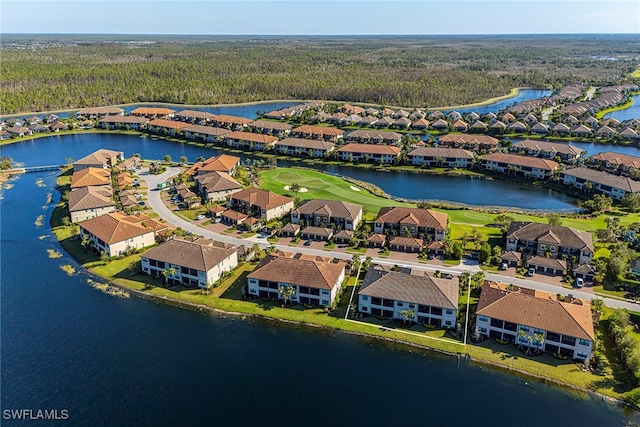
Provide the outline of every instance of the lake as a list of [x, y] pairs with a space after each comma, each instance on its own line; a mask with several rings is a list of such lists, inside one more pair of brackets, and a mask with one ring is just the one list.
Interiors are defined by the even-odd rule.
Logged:
[[[290, 166], [301, 165], [334, 174], [344, 175], [376, 185], [392, 196], [415, 200], [440, 200], [479, 206], [497, 206], [541, 210], [576, 210], [575, 200], [568, 195], [557, 191], [512, 182], [404, 172], [379, 172], [374, 170], [349, 166], [337, 166], [320, 163], [309, 165], [294, 160], [277, 162], [279, 166]], [[16, 143], [0, 147], [0, 153], [28, 166], [55, 164], [65, 163], [67, 158], [79, 159], [100, 148], [107, 148], [124, 152], [126, 156], [139, 152], [145, 159], [162, 159], [168, 153], [175, 161], [185, 155], [191, 162], [200, 156], [208, 157], [225, 151], [184, 143], [171, 142], [162, 139], [142, 138], [137, 136], [105, 133], [86, 133], [88, 134], [59, 135]]]
[[[69, 277], [58, 267], [74, 262], [66, 255], [58, 259], [48, 259], [47, 249], [60, 249], [47, 224], [54, 204], [46, 205], [47, 193], [53, 192], [56, 202], [55, 173], [24, 174], [12, 182], [14, 188], [2, 191], [0, 233], [1, 372], [1, 409], [66, 409], [70, 416], [69, 425], [113, 426], [138, 425], [168, 426], [185, 425], [283, 426], [402, 425], [419, 423], [437, 426], [524, 427], [544, 425], [548, 427], [575, 425], [587, 427], [620, 426], [640, 420], [637, 413], [624, 411], [597, 398], [576, 394], [439, 355], [392, 346], [339, 333], [231, 317], [206, 315], [157, 304], [140, 298], [118, 299], [87, 286], [84, 272]], [[24, 159], [31, 152], [29, 146], [12, 154]], [[60, 146], [61, 155], [75, 155], [66, 144]], [[33, 220], [44, 214], [43, 226], [37, 227]], [[68, 424], [40, 421], [33, 425]], [[44, 186], [35, 184], [42, 177]]]
[[631, 119], [640, 119], [640, 94], [632, 96], [633, 104], [629, 107], [622, 110], [618, 110], [605, 114], [603, 118], [614, 118], [620, 122]]
[[[257, 118], [257, 111], [268, 112], [301, 104], [303, 102], [283, 101], [279, 102], [265, 101], [267, 102], [248, 105], [206, 106], [193, 106], [171, 105], [160, 103], [154, 103], [144, 104], [145, 107], [165, 107], [180, 111], [186, 109], [201, 111], [205, 111], [214, 114], [224, 114], [245, 117], [253, 119]], [[476, 107], [462, 108], [456, 111], [463, 113], [474, 111], [480, 114], [485, 114], [491, 112], [497, 113], [499, 111], [514, 103], [550, 95], [552, 92], [548, 90], [536, 89], [522, 89], [516, 96], [485, 105]], [[137, 104], [122, 107], [126, 114], [143, 105]], [[69, 118], [69, 112], [55, 113], [61, 118]], [[25, 118], [32, 117], [34, 114], [21, 116], [20, 117]]]
[[[491, 112], [496, 113], [514, 104], [523, 101], [552, 95], [552, 90], [538, 89], [521, 89], [516, 96], [497, 101], [493, 103], [481, 106], [456, 109], [459, 113], [464, 114], [472, 112], [475, 112], [480, 115], [486, 114]], [[446, 111], [452, 111], [451, 109]]]

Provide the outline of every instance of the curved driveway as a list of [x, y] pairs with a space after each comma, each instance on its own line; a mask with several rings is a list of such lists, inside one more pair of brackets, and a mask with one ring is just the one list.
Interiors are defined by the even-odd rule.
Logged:
[[[192, 233], [198, 235], [218, 241], [235, 245], [244, 245], [258, 243], [262, 249], [271, 245], [264, 238], [254, 237], [242, 239], [214, 232], [196, 225], [176, 215], [164, 205], [160, 196], [161, 192], [157, 190], [157, 184], [165, 181], [181, 172], [179, 167], [171, 167], [164, 173], [160, 175], [149, 175], [144, 169], [140, 173], [140, 177], [148, 183], [148, 202], [150, 206], [158, 215], [169, 223]], [[594, 298], [593, 294], [576, 289], [571, 290], [560, 288], [556, 285], [547, 284], [526, 279], [515, 278], [492, 273], [485, 272], [486, 279], [503, 282], [552, 293], [571, 294], [575, 297], [590, 300]], [[426, 265], [416, 262], [384, 259], [373, 257], [373, 262], [378, 264], [391, 265], [397, 264], [417, 269], [432, 271], [439, 270], [444, 273], [459, 274], [465, 271], [476, 271], [480, 269], [477, 264], [467, 264], [463, 263], [458, 266], [444, 267], [440, 266], [436, 267]], [[294, 251], [302, 253], [326, 257], [330, 256], [342, 259], [351, 259], [352, 255], [347, 253], [327, 251], [303, 247], [292, 247], [285, 245], [275, 245], [278, 250], [290, 252]], [[640, 311], [640, 304], [632, 302], [609, 298], [602, 298], [607, 306], [614, 308], [624, 308], [634, 311]]]

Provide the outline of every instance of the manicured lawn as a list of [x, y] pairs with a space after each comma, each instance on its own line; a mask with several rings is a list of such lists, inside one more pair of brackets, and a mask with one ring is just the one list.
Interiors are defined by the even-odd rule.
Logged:
[[284, 187], [296, 182], [309, 191], [296, 193], [302, 200], [317, 199], [339, 200], [363, 205], [366, 218], [372, 220], [380, 209], [385, 206], [400, 206], [415, 207], [415, 205], [396, 201], [376, 196], [361, 187], [359, 192], [354, 190], [350, 186], [356, 186], [340, 178], [316, 171], [294, 168], [278, 168], [263, 171], [259, 174], [264, 183], [259, 187], [278, 193], [293, 196], [292, 192], [285, 190]]

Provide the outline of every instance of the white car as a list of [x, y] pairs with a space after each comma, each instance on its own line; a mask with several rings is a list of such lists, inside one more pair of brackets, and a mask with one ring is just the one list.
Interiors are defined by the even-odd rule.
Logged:
[[531, 277], [535, 275], [535, 268], [532, 267], [528, 269], [528, 275]]
[[583, 278], [578, 277], [577, 279], [576, 277], [576, 287], [581, 288], [584, 286], [584, 282]]
[[197, 216], [196, 219], [197, 220], [201, 220], [205, 218], [205, 215], [201, 214]]

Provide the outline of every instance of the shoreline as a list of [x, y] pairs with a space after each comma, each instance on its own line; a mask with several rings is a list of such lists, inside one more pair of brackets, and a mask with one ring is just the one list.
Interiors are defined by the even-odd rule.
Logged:
[[564, 383], [558, 380], [495, 362], [476, 358], [465, 352], [453, 352], [407, 341], [397, 338], [390, 338], [379, 335], [336, 328], [318, 324], [287, 319], [266, 316], [254, 313], [230, 311], [165, 296], [157, 295], [128, 286], [101, 275], [82, 265], [64, 249], [60, 246], [63, 251], [86, 273], [100, 279], [110, 285], [133, 294], [137, 297], [166, 305], [171, 307], [203, 313], [239, 317], [243, 320], [249, 317], [261, 320], [303, 327], [308, 327], [327, 331], [331, 331], [393, 344], [454, 357], [464, 357], [471, 363], [483, 367], [488, 367], [508, 374], [524, 377], [548, 385], [552, 385], [563, 389], [598, 397], [605, 401], [618, 406], [628, 408], [640, 413], [640, 407], [622, 399], [611, 396], [583, 387], [568, 383]]
[[[341, 178], [354, 184], [362, 186], [378, 196], [391, 200], [410, 203], [429, 203], [446, 209], [463, 210], [468, 210], [491, 213], [511, 212], [538, 215], [544, 215], [551, 212], [568, 215], [580, 213], [580, 209], [577, 204], [572, 208], [559, 209], [555, 210], [531, 209], [494, 205], [473, 205], [460, 202], [454, 202], [446, 200], [426, 199], [422, 200], [416, 199], [408, 199], [392, 195], [372, 184], [364, 182], [340, 173], [333, 174], [310, 167], [303, 161], [307, 158], [288, 156], [257, 151], [247, 151], [214, 145], [213, 148], [219, 151], [237, 154], [242, 152], [246, 155], [262, 158], [273, 158], [288, 161], [300, 160], [300, 164], [291, 167], [312, 170]], [[485, 174], [477, 172], [473, 175], [453, 170], [449, 171], [417, 168], [413, 165], [402, 165], [403, 167], [393, 167], [385, 169], [378, 165], [354, 163], [350, 164], [338, 161], [313, 160], [323, 164], [334, 164], [340, 167], [351, 167], [376, 171], [376, 173], [401, 172], [440, 176], [450, 176], [459, 178], [470, 179], [498, 180], [517, 184], [522, 182], [507, 179], [493, 174]], [[84, 134], [89, 133], [126, 135], [133, 136], [152, 136], [170, 142], [188, 144], [200, 147], [207, 148], [205, 143], [197, 141], [182, 139], [160, 135], [155, 135], [135, 130], [112, 130], [96, 128], [88, 130], [74, 130], [61, 133], [53, 133], [32, 135], [18, 139], [14, 139], [3, 141], [0, 146], [49, 137]], [[579, 200], [568, 190], [566, 192], [560, 191], [575, 200]]]
[[[294, 325], [308, 326], [345, 333], [393, 343], [458, 357], [462, 355], [470, 361], [481, 366], [492, 367], [511, 374], [516, 374], [548, 384], [552, 384], [565, 389], [598, 396], [604, 399], [640, 412], [640, 405], [624, 398], [623, 394], [610, 390], [615, 396], [596, 391], [578, 383], [564, 382], [562, 377], [556, 378], [540, 374], [538, 369], [530, 366], [523, 365], [516, 367], [482, 357], [485, 351], [497, 352], [496, 350], [471, 344], [462, 347], [461, 351], [451, 351], [451, 347], [434, 345], [429, 345], [429, 336], [420, 337], [420, 342], [403, 337], [402, 330], [395, 330], [366, 323], [368, 329], [384, 330], [386, 337], [379, 333], [360, 330], [357, 325], [350, 326], [350, 320], [342, 317], [332, 317], [338, 324], [330, 324], [318, 317], [302, 320], [291, 317], [288, 311], [266, 315], [260, 312], [251, 311], [251, 307], [234, 304], [221, 308], [217, 300], [225, 301], [219, 296], [210, 302], [201, 303], [190, 301], [188, 296], [169, 292], [164, 295], [163, 288], [136, 280], [134, 276], [127, 278], [121, 278], [106, 276], [95, 271], [98, 265], [86, 267], [63, 246], [55, 229], [61, 225], [54, 223], [53, 210], [49, 220], [50, 230], [55, 236], [57, 244], [84, 273], [140, 297], [171, 306], [201, 312], [243, 317], [251, 316], [257, 319], [274, 321]], [[154, 289], [160, 289], [162, 293], [153, 292]], [[322, 313], [314, 313], [314, 316], [322, 316]], [[461, 344], [457, 341], [450, 344]], [[498, 350], [502, 354], [510, 354]]]
[[[176, 103], [148, 101], [127, 103], [108, 105], [103, 107], [126, 107], [136, 105], [161, 105], [181, 107], [186, 108], [190, 107], [201, 108], [214, 108], [237, 107], [276, 103], [304, 103], [308, 102], [341, 103], [349, 103], [354, 105], [371, 106], [380, 106], [380, 103], [354, 102], [339, 100], [314, 100], [292, 99], [251, 101], [239, 103], [205, 104], [180, 104]], [[495, 97], [474, 103], [450, 106], [425, 107], [424, 110], [448, 110], [470, 108], [488, 105], [502, 100], [512, 98], [519, 95], [520, 90], [550, 90], [545, 88], [525, 87], [516, 87], [511, 89], [508, 94]], [[40, 115], [46, 115], [60, 113], [67, 113], [79, 110], [86, 107], [78, 107], [76, 108], [58, 109], [35, 112], [24, 112], [12, 113], [5, 115], [0, 115], [1, 119], [25, 116]], [[416, 108], [390, 105], [386, 105], [387, 108], [402, 109], [408, 109], [412, 110]]]

